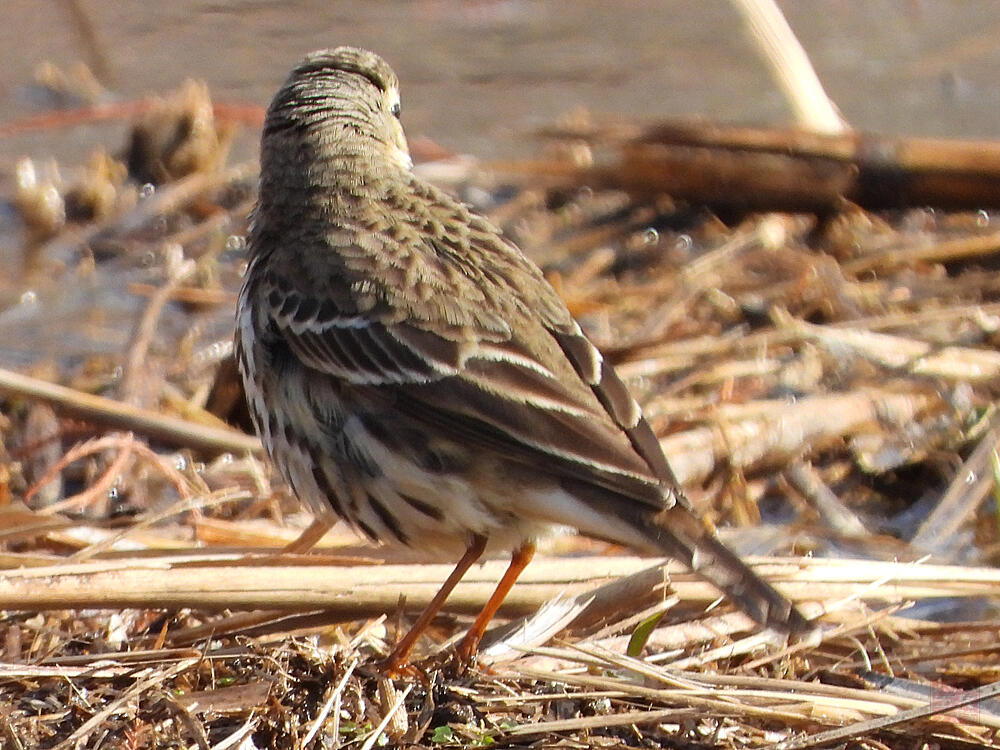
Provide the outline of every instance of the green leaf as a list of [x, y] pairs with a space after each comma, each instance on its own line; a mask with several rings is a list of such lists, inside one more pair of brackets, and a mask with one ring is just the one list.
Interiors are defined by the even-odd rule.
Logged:
[[637, 658], [641, 653], [652, 632], [658, 624], [664, 615], [666, 611], [661, 611], [640, 622], [633, 632], [630, 638], [626, 653], [629, 657]]
[[441, 744], [453, 742], [454, 740], [454, 733], [450, 726], [443, 725], [434, 728], [431, 733], [430, 740], [433, 743]]

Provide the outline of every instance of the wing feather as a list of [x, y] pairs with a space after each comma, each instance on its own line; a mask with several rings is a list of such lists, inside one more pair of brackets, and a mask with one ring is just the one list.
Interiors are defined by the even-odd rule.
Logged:
[[261, 296], [270, 303], [267, 310], [272, 326], [304, 366], [350, 383], [363, 397], [417, 423], [434, 427], [465, 445], [478, 445], [520, 462], [529, 463], [553, 475], [567, 477], [635, 498], [643, 505], [662, 510], [666, 497], [663, 489], [631, 447], [621, 429], [606, 413], [606, 407], [583, 386], [550, 333], [538, 325], [534, 329], [548, 339], [548, 347], [521, 339], [508, 328], [506, 340], [494, 328], [486, 332], [462, 325], [445, 334], [421, 328], [415, 322], [391, 323], [363, 319], [352, 313], [338, 315], [305, 295], [285, 292], [279, 297]]
[[664, 455], [658, 439], [643, 415], [640, 407], [610, 364], [604, 361], [603, 357], [594, 345], [583, 335], [578, 326], [574, 325], [574, 329], [569, 333], [554, 331], [553, 335], [582, 380], [588, 384], [609, 415], [628, 437], [632, 446], [658, 478], [672, 487], [676, 487], [678, 482]]

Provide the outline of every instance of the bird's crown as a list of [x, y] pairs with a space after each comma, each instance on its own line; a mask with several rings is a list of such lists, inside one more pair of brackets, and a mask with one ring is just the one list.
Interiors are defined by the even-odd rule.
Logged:
[[398, 89], [398, 80], [392, 68], [379, 56], [373, 52], [360, 48], [348, 46], [342, 46], [335, 48], [316, 51], [306, 56], [292, 72], [291, 78], [310, 77], [327, 72], [341, 71], [359, 75], [366, 79], [381, 91], [386, 92], [392, 89]]

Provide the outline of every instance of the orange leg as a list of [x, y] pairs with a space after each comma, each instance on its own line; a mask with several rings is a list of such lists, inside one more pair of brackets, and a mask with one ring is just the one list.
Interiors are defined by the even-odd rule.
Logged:
[[476, 534], [472, 539], [466, 551], [440, 589], [428, 604], [406, 634], [397, 644], [383, 664], [386, 671], [391, 674], [395, 672], [406, 663], [410, 651], [420, 636], [436, 615], [451, 592], [467, 571], [482, 555], [485, 550], [487, 538]]
[[489, 623], [510, 591], [519, 576], [529, 563], [534, 555], [535, 547], [534, 543], [527, 542], [512, 554], [510, 564], [489, 600], [488, 600], [458, 647], [458, 656], [461, 662], [465, 663], [470, 661], [476, 652], [480, 641]]

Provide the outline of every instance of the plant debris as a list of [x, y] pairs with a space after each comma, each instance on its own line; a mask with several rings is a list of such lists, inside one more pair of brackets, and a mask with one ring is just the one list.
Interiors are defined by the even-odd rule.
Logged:
[[[489, 634], [478, 665], [465, 670], [449, 661], [449, 644], [489, 593], [500, 571], [491, 561], [463, 580], [426, 638], [413, 676], [387, 681], [375, 666], [451, 568], [370, 545], [341, 525], [329, 530], [310, 555], [293, 551], [309, 520], [265, 465], [251, 436], [231, 362], [233, 307], [245, 258], [244, 237], [255, 190], [255, 164], [225, 164], [232, 127], [201, 84], [189, 84], [164, 103], [119, 109], [140, 119], [124, 157], [102, 154], [80, 170], [22, 163], [3, 198], [17, 208], [25, 270], [0, 282], [0, 707], [0, 745], [12, 748], [255, 748], [515, 746], [805, 748], [848, 742], [857, 747], [1000, 747], [996, 603], [1000, 574], [992, 566], [1000, 548], [996, 511], [1000, 310], [1000, 227], [986, 208], [955, 212], [903, 203], [874, 214], [845, 199], [792, 201], [766, 213], [755, 186], [728, 185], [725, 201], [705, 200], [702, 157], [686, 160], [696, 192], [686, 195], [684, 173], [663, 182], [662, 142], [650, 152], [651, 135], [693, 134], [679, 125], [559, 127], [533, 163], [481, 165], [420, 147], [436, 158], [416, 168], [484, 211], [532, 256], [636, 394], [691, 500], [732, 545], [824, 625], [820, 638], [789, 644], [756, 626], [690, 573], [576, 537], [552, 538], [500, 610], [511, 621]], [[795, 188], [797, 168], [774, 159], [767, 179]]]

